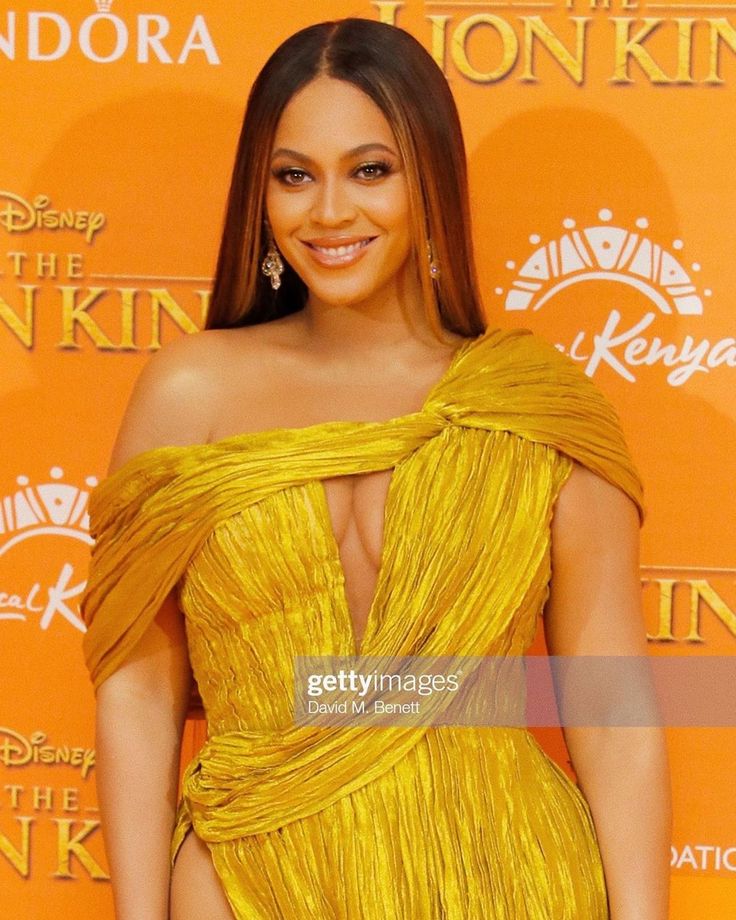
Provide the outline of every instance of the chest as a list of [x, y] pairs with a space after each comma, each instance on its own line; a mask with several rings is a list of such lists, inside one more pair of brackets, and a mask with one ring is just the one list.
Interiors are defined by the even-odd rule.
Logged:
[[[386, 506], [393, 469], [321, 478], [329, 521], [339, 555], [346, 602], [356, 638], [362, 638], [374, 601], [383, 555]], [[390, 387], [345, 381], [323, 390], [306, 381], [278, 400], [274, 400], [275, 387], [264, 399], [253, 400], [247, 422], [238, 416], [238, 400], [222, 400], [223, 411], [215, 431], [215, 439], [243, 430], [270, 430], [277, 426], [296, 431], [314, 423], [314, 405], [332, 405], [332, 417], [340, 419], [401, 418], [419, 410], [430, 386], [424, 378], [407, 385]], [[437, 379], [437, 370], [434, 366], [432, 377]]]
[[384, 538], [385, 508], [393, 470], [385, 470], [364, 474], [335, 477], [323, 480], [324, 494], [333, 532], [339, 552], [345, 583], [345, 591], [356, 637], [361, 637], [364, 633], [381, 564]]
[[[490, 654], [489, 648], [525, 647], [536, 626], [537, 592], [543, 592], [548, 576], [550, 496], [556, 494], [563, 466], [555, 450], [501, 430], [486, 431], [457, 426], [435, 427], [433, 418], [401, 422], [400, 434], [368, 428], [320, 428], [305, 433], [268, 436], [218, 463], [214, 471], [216, 485], [196, 507], [197, 518], [205, 514], [204, 542], [190, 560], [179, 592], [196, 673], [211, 667], [213, 644], [237, 656], [239, 676], [248, 661], [259, 675], [270, 673], [258, 656], [265, 650], [292, 659], [294, 654], [393, 654], [394, 650], [426, 649], [426, 654], [446, 654], [464, 648], [464, 654]], [[535, 597], [520, 605], [532, 586]]]

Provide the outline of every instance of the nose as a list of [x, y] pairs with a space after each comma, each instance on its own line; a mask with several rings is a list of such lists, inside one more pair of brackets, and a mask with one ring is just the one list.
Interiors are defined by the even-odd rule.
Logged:
[[347, 225], [354, 220], [356, 213], [356, 208], [346, 184], [337, 177], [325, 177], [316, 184], [315, 193], [311, 210], [311, 218], [315, 223], [330, 227]]

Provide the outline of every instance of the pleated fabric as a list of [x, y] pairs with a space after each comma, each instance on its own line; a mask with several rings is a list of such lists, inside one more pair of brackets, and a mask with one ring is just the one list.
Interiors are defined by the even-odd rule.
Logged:
[[[508, 920], [597, 920], [608, 917], [605, 883], [592, 817], [580, 791], [523, 728], [434, 726], [404, 727], [294, 725], [294, 657], [299, 655], [444, 656], [519, 656], [529, 648], [550, 590], [550, 523], [556, 497], [577, 461], [624, 491], [645, 520], [642, 486], [613, 407], [574, 362], [528, 329], [490, 330], [462, 344], [420, 411], [383, 422], [331, 422], [238, 435], [214, 443], [148, 450], [100, 483], [90, 497], [90, 528], [95, 541], [82, 611], [87, 627], [84, 654], [96, 687], [124, 662], [174, 587], [186, 621], [190, 657], [207, 718], [208, 741], [186, 769], [172, 848], [172, 861], [190, 829], [206, 842], [234, 913], [239, 920], [457, 920], [478, 917]], [[345, 595], [345, 581], [322, 479], [392, 469], [385, 509], [382, 559], [363, 641], [358, 649]]]

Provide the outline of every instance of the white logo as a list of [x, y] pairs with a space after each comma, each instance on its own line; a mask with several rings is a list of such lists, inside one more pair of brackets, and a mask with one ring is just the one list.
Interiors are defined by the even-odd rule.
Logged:
[[5, 12], [5, 22], [0, 17], [0, 59], [16, 60], [24, 52], [29, 61], [48, 62], [65, 58], [72, 49], [73, 43], [86, 59], [99, 64], [111, 64], [127, 56], [143, 64], [155, 61], [166, 64], [187, 64], [191, 58], [205, 61], [212, 66], [221, 62], [204, 15], [198, 14], [194, 16], [183, 43], [176, 42], [170, 37], [171, 23], [167, 16], [158, 14], [138, 14], [132, 23], [111, 12], [114, 0], [96, 0], [97, 12], [73, 24], [65, 15], [54, 12]]
[[685, 844], [678, 850], [676, 846], [671, 846], [671, 868], [717, 872], [724, 870], [731, 872], [736, 872], [736, 846], [725, 846], [709, 844]]
[[[568, 348], [559, 343], [557, 347], [575, 360], [585, 363], [585, 372], [592, 377], [601, 364], [606, 364], [627, 381], [636, 382], [631, 367], [660, 363], [673, 368], [666, 377], [671, 386], [683, 385], [696, 371], [707, 372], [721, 364], [736, 367], [736, 339], [729, 337], [712, 343], [706, 339], [697, 342], [687, 334], [681, 344], [665, 343], [656, 335], [650, 340], [641, 335], [655, 321], [658, 314], [703, 315], [703, 297], [710, 297], [712, 293], [707, 287], [701, 294], [681, 261], [642, 232], [648, 228], [649, 222], [644, 216], [636, 221], [637, 231], [608, 225], [613, 216], [610, 210], [602, 209], [598, 214], [601, 224], [578, 230], [572, 217], [561, 222], [566, 232], [559, 238], [537, 247], [518, 270], [514, 261], [507, 262], [506, 267], [516, 273], [505, 299], [506, 311], [539, 310], [564, 288], [591, 280], [607, 280], [630, 286], [642, 293], [655, 307], [629, 328], [622, 328], [622, 313], [616, 309], [611, 310], [603, 329], [586, 340], [589, 332], [580, 330]], [[685, 245], [679, 239], [672, 242], [672, 250], [681, 251]], [[528, 238], [533, 245], [541, 244], [541, 237], [535, 233]], [[694, 261], [689, 268], [696, 274], [702, 267]], [[504, 289], [496, 288], [496, 295], [504, 295]]]
[[[50, 470], [51, 481], [32, 487], [27, 476], [19, 476], [17, 481], [20, 488], [12, 495], [4, 497], [0, 502], [0, 561], [15, 547], [28, 540], [48, 535], [71, 539], [91, 546], [93, 541], [89, 533], [89, 520], [87, 512], [88, 491], [60, 482], [63, 472], [58, 466]], [[38, 617], [40, 629], [47, 630], [57, 617], [83, 633], [86, 628], [77, 611], [69, 604], [81, 596], [86, 585], [85, 581], [74, 583], [74, 564], [65, 560], [61, 565], [57, 576], [45, 585], [37, 582], [21, 590], [10, 590], [0, 583], [0, 620], [17, 620], [26, 621], [31, 617]], [[89, 476], [84, 483], [91, 488], [97, 484], [97, 478]]]

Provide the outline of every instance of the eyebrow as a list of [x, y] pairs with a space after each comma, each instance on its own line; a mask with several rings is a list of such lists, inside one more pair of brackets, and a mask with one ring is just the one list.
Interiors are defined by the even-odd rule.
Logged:
[[[384, 144], [376, 142], [363, 144], [352, 149], [345, 154], [341, 159], [348, 159], [370, 151], [379, 150], [397, 156], [396, 152], [391, 148]], [[314, 161], [307, 155], [293, 149], [283, 147], [273, 151], [272, 160], [279, 156], [284, 156], [298, 160], [306, 164], [312, 164]]]

